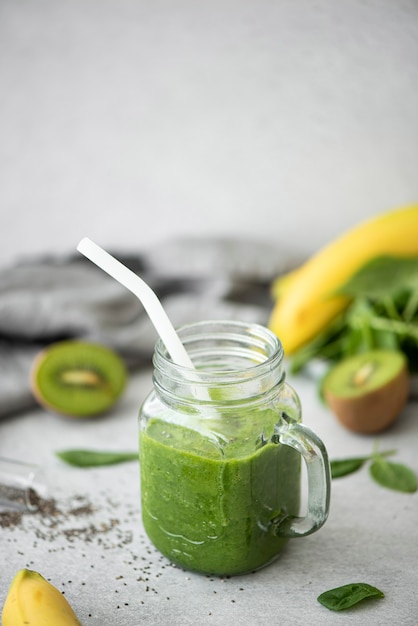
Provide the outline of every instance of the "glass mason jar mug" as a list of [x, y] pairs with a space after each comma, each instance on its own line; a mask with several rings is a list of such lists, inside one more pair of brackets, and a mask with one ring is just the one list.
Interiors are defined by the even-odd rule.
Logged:
[[[184, 568], [215, 575], [233, 575], [253, 571], [271, 562], [277, 557], [289, 538], [305, 536], [319, 529], [327, 519], [330, 494], [330, 473], [328, 457], [323, 443], [313, 432], [301, 424], [301, 411], [298, 396], [285, 380], [282, 347], [277, 337], [263, 326], [232, 321], [206, 321], [182, 327], [178, 332], [194, 364], [195, 370], [173, 364], [161, 339], [157, 342], [154, 355], [154, 388], [140, 410], [140, 461], [142, 516], [144, 527], [153, 544], [171, 561]], [[308, 482], [307, 512], [300, 518], [301, 455], [306, 462]]]

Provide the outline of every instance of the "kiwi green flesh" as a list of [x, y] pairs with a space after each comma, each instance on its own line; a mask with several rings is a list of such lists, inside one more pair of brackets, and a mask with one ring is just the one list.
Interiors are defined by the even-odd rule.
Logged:
[[402, 352], [383, 350], [375, 350], [355, 355], [340, 362], [326, 375], [322, 387], [324, 392], [342, 398], [353, 398], [363, 396], [368, 393], [379, 389], [398, 376], [406, 366], [406, 359]]
[[65, 341], [53, 345], [43, 352], [35, 362], [32, 374], [32, 386], [34, 394], [40, 403], [63, 414], [77, 416], [88, 416], [102, 413], [109, 409], [117, 400], [125, 387], [127, 375], [125, 365], [119, 356], [107, 347], [82, 341]]

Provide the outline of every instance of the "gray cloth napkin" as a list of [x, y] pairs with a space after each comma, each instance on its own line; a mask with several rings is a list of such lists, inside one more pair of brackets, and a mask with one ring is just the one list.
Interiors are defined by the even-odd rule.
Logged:
[[[29, 378], [31, 365], [36, 354], [45, 346], [65, 338], [78, 338], [98, 342], [113, 348], [122, 356], [130, 369], [150, 364], [157, 334], [141, 304], [135, 296], [81, 255], [77, 254], [71, 257], [31, 259], [0, 271], [0, 417], [30, 408], [36, 404], [30, 391]], [[208, 319], [233, 319], [266, 324], [272, 309], [270, 290], [272, 280], [298, 263], [284, 248], [267, 242], [226, 239], [180, 239], [162, 243], [151, 251], [128, 255], [112, 252], [119, 260], [144, 279], [157, 293], [173, 324], [177, 327], [187, 323]]]

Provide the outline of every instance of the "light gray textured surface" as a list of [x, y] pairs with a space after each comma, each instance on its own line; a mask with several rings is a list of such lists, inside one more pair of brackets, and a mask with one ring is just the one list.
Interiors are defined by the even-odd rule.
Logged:
[[[146, 371], [132, 379], [126, 394], [117, 409], [106, 418], [82, 423], [61, 418], [41, 410], [0, 422], [0, 454], [13, 452], [16, 457], [41, 462], [48, 477], [50, 493], [57, 498], [61, 514], [51, 528], [39, 515], [25, 516], [22, 526], [0, 529], [1, 570], [0, 577], [0, 603], [4, 600], [7, 585], [18, 569], [27, 567], [39, 570], [66, 594], [84, 626], [134, 626], [141, 624], [170, 625], [203, 624], [207, 625], [240, 624], [262, 626], [277, 623], [289, 625], [367, 624], [379, 626], [389, 624], [416, 625], [418, 612], [417, 588], [418, 584], [418, 494], [408, 495], [386, 490], [373, 483], [366, 470], [333, 482], [330, 517], [323, 529], [308, 538], [291, 540], [279, 561], [257, 573], [225, 580], [192, 574], [171, 566], [150, 544], [146, 537], [140, 519], [137, 463], [85, 471], [66, 466], [53, 457], [54, 450], [70, 447], [93, 447], [111, 449], [134, 449], [137, 441], [137, 409], [151, 385], [151, 371]], [[374, 439], [351, 434], [342, 429], [318, 401], [315, 386], [310, 379], [299, 377], [292, 380], [302, 400], [306, 423], [324, 439], [332, 458], [370, 454]], [[357, 580], [380, 587], [387, 597], [339, 614], [330, 612], [318, 604], [316, 598], [322, 591]], [[398, 448], [397, 460], [405, 462], [418, 471], [416, 451], [418, 406], [410, 404], [394, 427], [379, 437], [381, 449]], [[77, 495], [98, 509], [82, 517], [69, 514], [70, 509], [78, 504]]]
[[1, 231], [0, 264], [29, 252], [70, 251], [85, 234], [106, 247], [141, 248], [173, 234], [229, 234], [267, 236], [310, 252], [361, 218], [418, 199], [418, 125], [418, 5], [416, 0], [348, 0], [342, 3], [331, 0], [215, 0], [211, 2], [122, 0], [2, 0], [0, 7], [0, 197]]

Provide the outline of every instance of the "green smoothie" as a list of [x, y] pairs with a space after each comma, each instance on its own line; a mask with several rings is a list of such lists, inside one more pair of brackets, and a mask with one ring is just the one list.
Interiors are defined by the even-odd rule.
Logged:
[[[270, 432], [266, 435], [266, 410], [251, 420], [237, 416], [226, 419], [221, 436], [216, 435], [216, 429], [203, 433], [192, 428], [152, 418], [140, 436], [140, 448], [142, 515], [146, 532], [156, 547], [173, 562], [185, 568], [209, 574], [232, 575], [252, 571], [273, 560], [287, 541], [275, 533], [277, 521], [288, 515], [298, 515], [300, 498], [300, 455], [290, 447], [275, 442], [273, 421], [277, 421], [277, 413], [270, 412]], [[264, 430], [256, 423], [262, 420]]]

